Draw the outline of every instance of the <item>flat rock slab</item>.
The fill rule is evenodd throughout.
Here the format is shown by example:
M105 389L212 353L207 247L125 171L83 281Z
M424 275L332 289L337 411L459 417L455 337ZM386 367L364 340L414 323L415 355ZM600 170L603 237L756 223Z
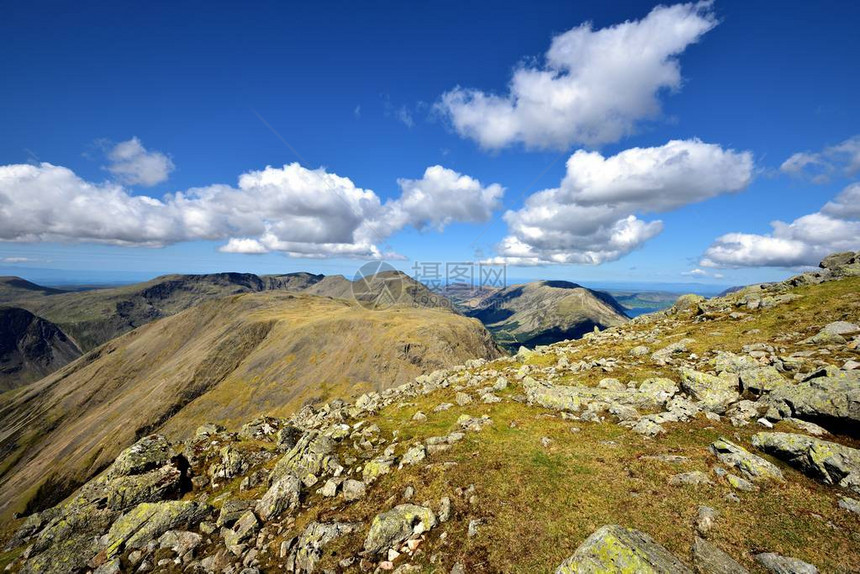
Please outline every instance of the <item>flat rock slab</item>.
M710 449L722 463L733 467L743 474L747 479L754 481L764 481L771 480L780 482L785 481L782 472L774 464L721 437L711 445Z
M606 525L591 534L579 547L574 554L558 567L555 574L585 574L633 572L642 573L677 573L692 574L691 570L667 550L645 533L616 525Z

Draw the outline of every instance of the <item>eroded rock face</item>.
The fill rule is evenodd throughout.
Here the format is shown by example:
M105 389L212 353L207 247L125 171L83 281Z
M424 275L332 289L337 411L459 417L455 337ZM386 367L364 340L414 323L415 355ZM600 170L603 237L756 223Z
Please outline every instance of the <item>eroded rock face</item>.
M750 480L754 481L766 481L770 480L782 482L784 478L781 471L775 465L764 459L723 438L711 444L710 449L722 463L735 468Z
M645 533L616 525L607 525L596 531L583 542L572 556L563 562L556 570L556 574L593 574L611 572L663 573L693 574L691 570L667 550Z
M418 535L429 530L436 525L436 518L431 509L421 506L410 504L403 504L376 516L373 520L364 544L364 550L373 553L381 553L392 547L405 541L413 535Z
M839 485L860 494L860 451L843 445L803 435L778 432L760 433L753 436L752 441L756 448L780 458L805 473L827 484Z

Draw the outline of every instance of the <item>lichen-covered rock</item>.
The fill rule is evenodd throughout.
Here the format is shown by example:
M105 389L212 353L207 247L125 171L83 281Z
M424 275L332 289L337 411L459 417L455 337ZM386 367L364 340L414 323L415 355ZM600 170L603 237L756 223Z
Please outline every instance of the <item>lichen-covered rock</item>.
M110 479L121 476L126 476L140 474L167 464L173 456L172 447L165 437L158 435L151 435L141 439L133 445L124 450L115 460L105 473L106 477Z
M693 339L685 338L670 344L663 348L651 354L651 359L658 364L665 364L672 361L673 357L680 355L686 352L689 344L695 342Z
M655 422L648 417L641 417L632 428L633 431L641 435L648 437L653 437L665 433L665 429L659 424Z
M364 550L373 553L381 553L392 547L405 541L413 535L418 535L429 530L436 525L436 518L431 509L421 506L410 504L402 504L388 511L377 515L373 520L364 544Z
M114 556L126 549L143 547L151 541L156 539L169 530L198 523L211 512L211 507L192 501L169 501L157 503L142 503L115 521L106 536L99 542L108 557Z
M747 370L759 368L761 365L754 359L747 355L739 355L729 352L721 352L717 354L715 361L715 368L717 372L741 373Z
M426 457L426 449L422 444L408 449L401 458L401 467L405 465L413 465L423 461Z
M616 525L608 525L602 527L589 536L577 549L575 553L557 568L556 574L592 574L616 572L657 573L665 574L674 573L692 574L691 570L667 550L645 533Z
M335 444L332 439L316 431L309 431L300 438L293 448L286 453L278 462L274 468L271 476L274 481L289 473L294 474L300 478L304 484L310 485L316 482L317 477L325 471L333 471L338 465L336 458L333 454Z
M637 403L646 408L658 408L664 405L678 393L679 389L676 383L670 379L659 377L655 377L644 380L639 386L637 392L641 396L637 398Z
M678 297L671 309L677 312L680 311L686 311L698 308L699 304L705 302L706 298L700 295L694 294L685 294Z
M749 574L747 570L726 553L711 543L697 536L691 549L692 560L695 571L702 574Z
M678 392L678 388L673 381L663 378L652 378L645 381L637 388L625 388L621 389L580 386L556 385L536 381L528 376L523 382L528 402L555 410L576 412L594 403L616 404L651 410L661 408Z
M771 433L759 433L753 436L752 443L758 449L778 457L806 474L827 484L839 485L860 493L860 450L835 443L799 434L773 432Z
M170 464L139 475L121 476L103 484L108 507L115 510L123 510L144 502L155 502L169 498L179 493L182 485L183 473L177 466Z
M758 394L772 391L787 383L786 379L773 367L769 366L764 366L745 370L740 373L741 386L743 390Z
M365 464L362 473L363 481L368 484L372 483L381 476L389 473L394 463L394 458L392 457L383 456L369 461Z
M179 530L167 530L158 540L158 544L159 548L168 548L178 555L182 556L198 547L203 542L203 537L195 532Z
M354 523L328 523L312 522L305 529L299 537L287 563L286 571L302 573L313 573L321 557L324 547L337 538L357 530L360 526Z
M228 548L237 545L250 538L259 531L260 523L255 513L251 510L247 510L236 522L232 529L226 529L222 530L222 534L225 544Z
M256 505L255 509L258 515L264 520L268 520L277 516L287 509L296 508L300 502L302 484L299 478L292 473L288 473L275 481Z
M107 529L116 513L96 508L94 505L87 505L72 511L66 511L61 518L51 524L40 533L32 545L31 557L25 562L21 570L25 573L54 574L63 574L83 570L89 561L98 551L96 535Z
M724 413L729 405L740 398L738 389L739 380L736 374L725 372L716 376L683 367L680 371L681 377L681 388L696 400L701 402L702 407L706 410L720 414Z
M784 478L778 467L766 460L721 437L711 445L710 449L722 463L735 468L750 480L755 481L765 481L770 480L782 482Z
M343 498L347 501L353 501L364 497L366 491L366 487L365 483L358 480L348 479L343 482L342 489Z
M756 555L756 560L762 567L775 574L818 574L818 570L815 566L795 558L787 557L774 553L764 553Z
M783 417L811 418L815 420L831 420L839 424L851 425L860 423L860 371L839 371L830 376L817 377L801 383L782 385L768 395L768 403L778 410Z
M248 510L254 507L254 501L234 499L231 499L224 502L220 510L216 523L218 527L230 526L244 514Z

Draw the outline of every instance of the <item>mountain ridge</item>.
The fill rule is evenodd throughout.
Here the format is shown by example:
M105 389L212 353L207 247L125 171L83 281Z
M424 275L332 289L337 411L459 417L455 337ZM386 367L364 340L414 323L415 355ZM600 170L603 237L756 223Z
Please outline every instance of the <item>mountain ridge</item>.
M214 416L224 425L262 414L284 414L308 402L319 402L338 392L347 395L362 389L381 390L423 373L477 356L496 357L501 354L480 322L440 309L404 307L370 311L355 302L286 291L248 293L208 301L177 314L154 321L110 341L49 376L0 397L0 452L5 453L0 475L5 487L0 497L2 513L27 490L30 509L51 502L102 468L122 449L141 436L157 430L172 436L187 436L201 421Z
M287 418L258 418L229 433L212 421L199 427L193 438L177 443L157 434L143 437L63 504L15 521L3 559L12 571L58 573L71 571L141 569L274 572L364 571L525 572L657 571L684 574L694 571L765 572L788 568L801 573L854 571L860 557L855 535L860 506L860 436L856 435L860 386L860 253L849 262L773 284L753 285L722 298L683 297L672 307L583 337L492 360L474 360L424 375L397 387L299 409Z

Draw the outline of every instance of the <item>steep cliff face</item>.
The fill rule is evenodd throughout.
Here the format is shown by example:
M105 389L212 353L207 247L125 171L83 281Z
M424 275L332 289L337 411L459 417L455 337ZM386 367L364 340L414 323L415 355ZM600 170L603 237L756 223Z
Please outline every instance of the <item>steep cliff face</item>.
M0 392L4 392L41 378L74 360L81 355L81 350L61 329L52 323L35 315L24 309L12 307L0 307Z

